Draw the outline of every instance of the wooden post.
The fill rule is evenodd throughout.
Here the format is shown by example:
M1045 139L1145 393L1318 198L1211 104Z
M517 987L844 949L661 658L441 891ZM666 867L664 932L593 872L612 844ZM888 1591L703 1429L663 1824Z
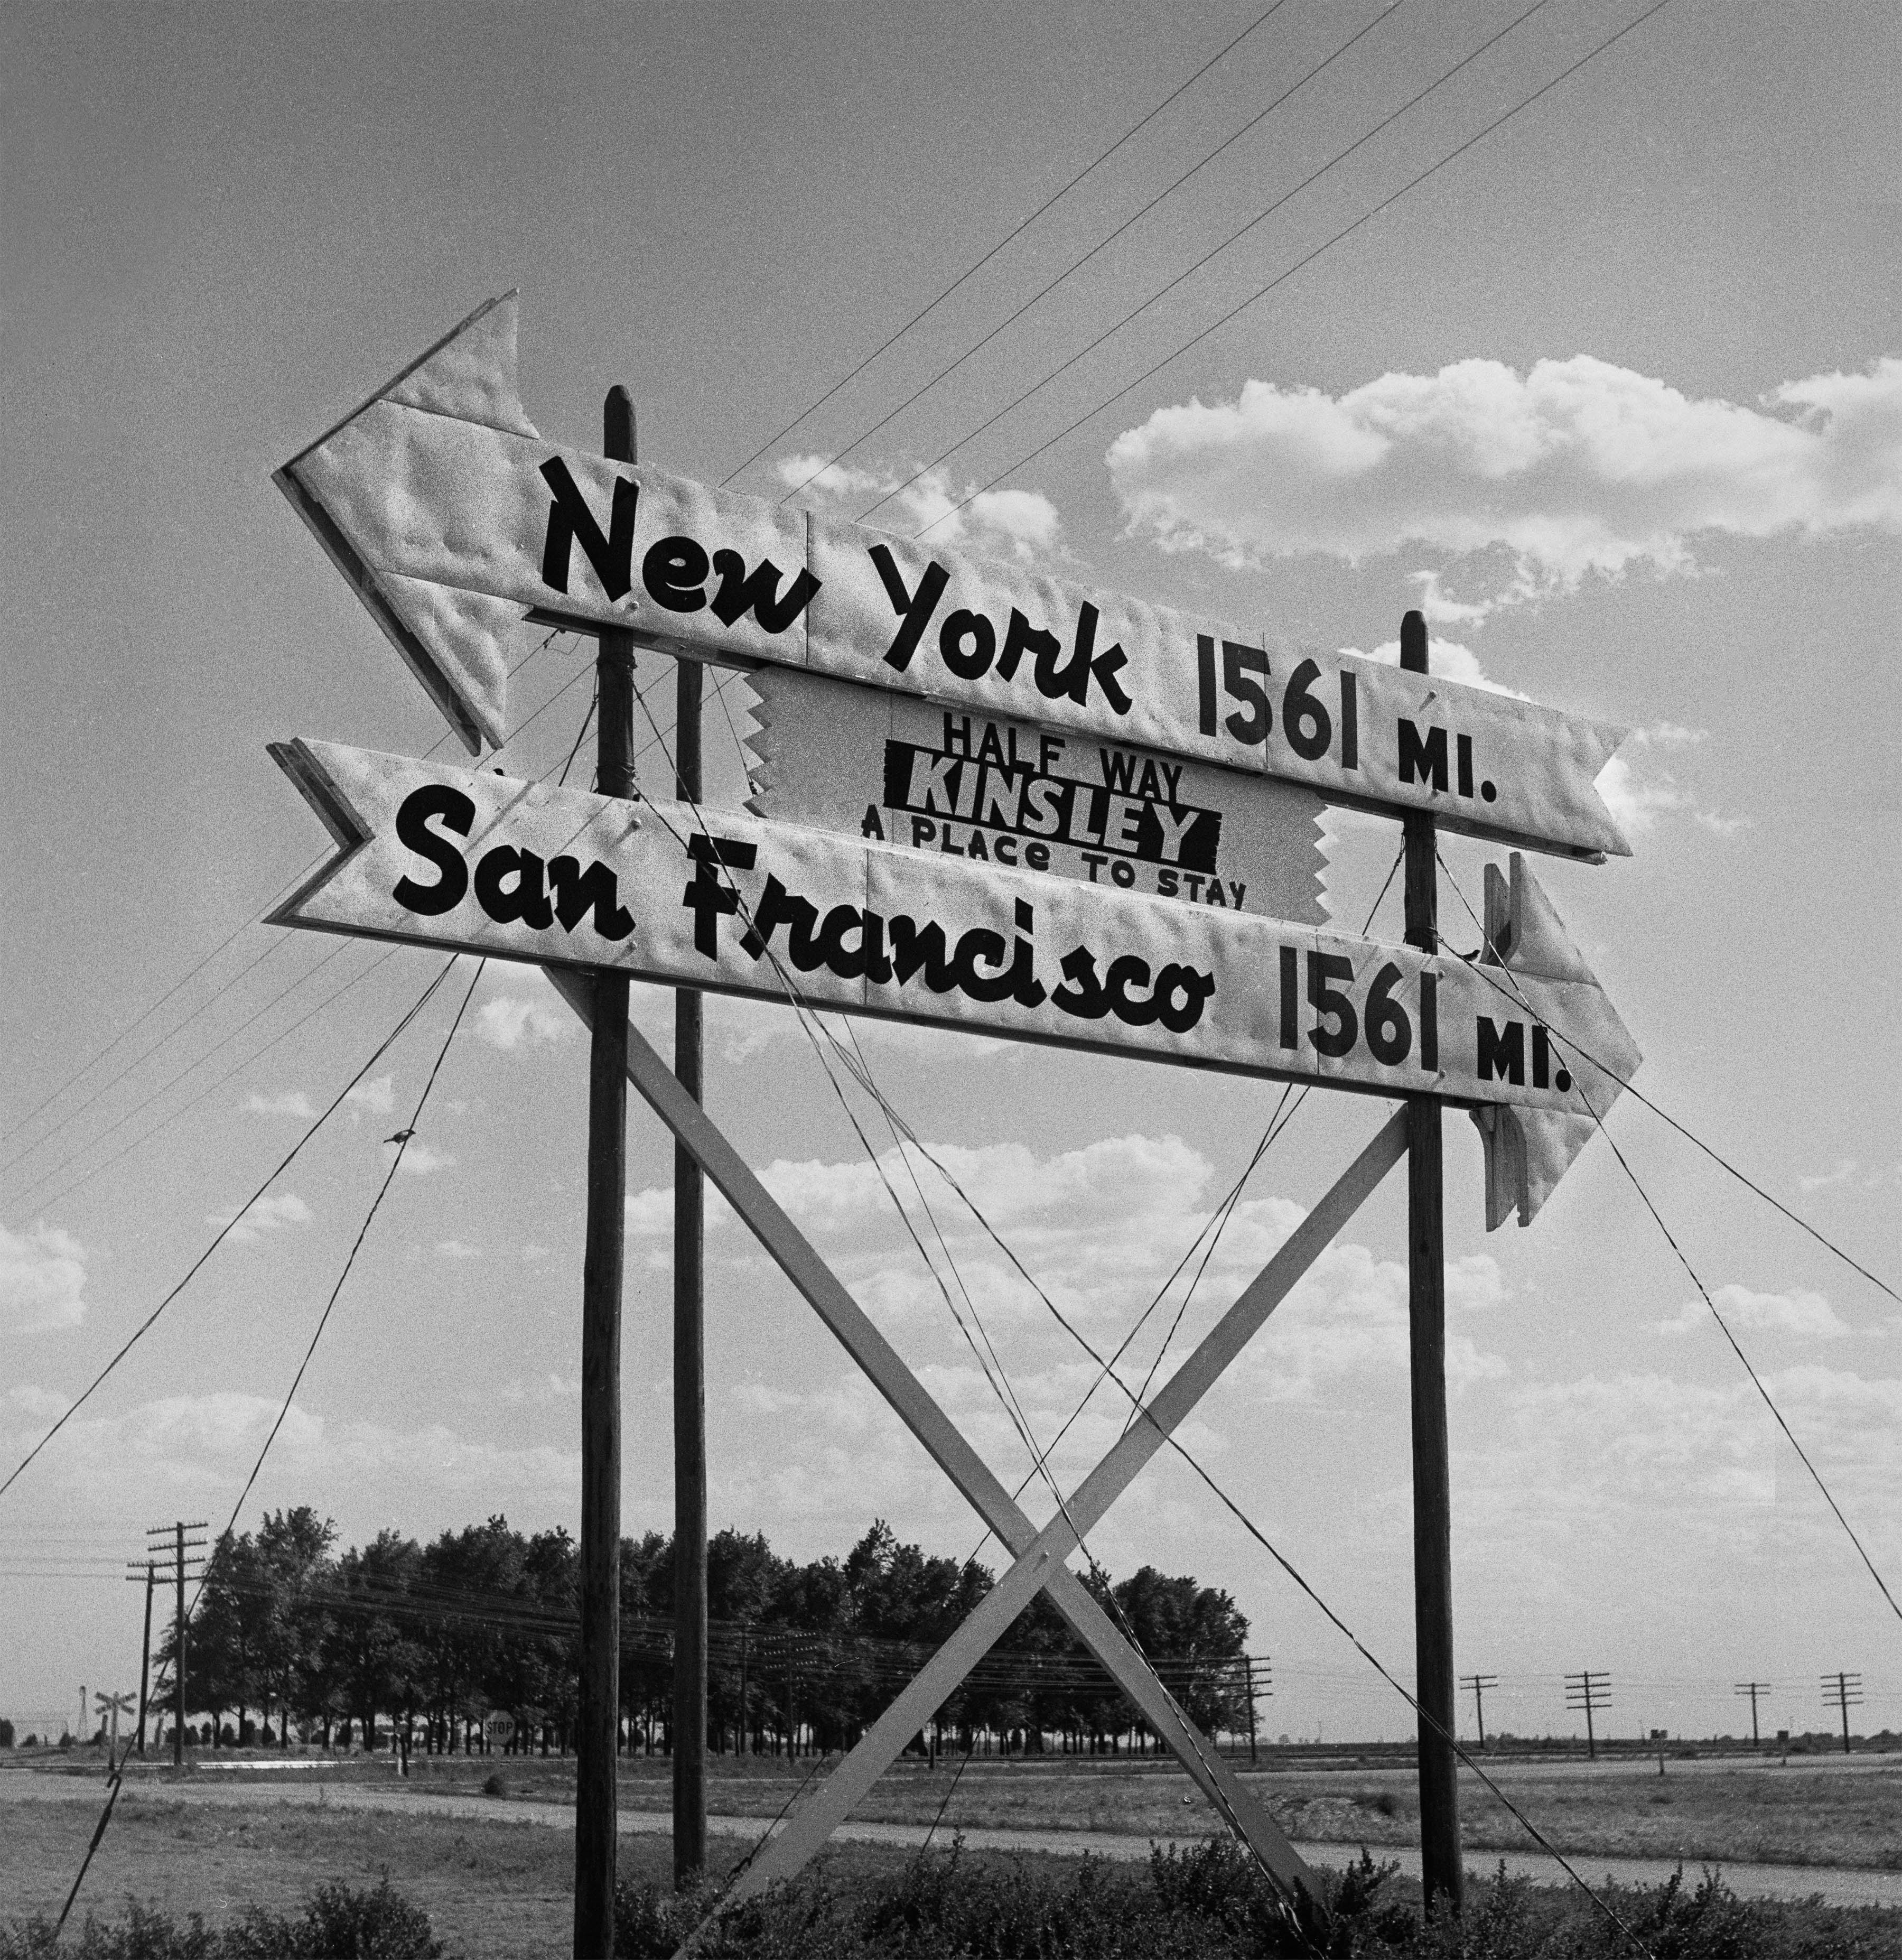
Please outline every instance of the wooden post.
M1455 1759L1452 1745L1455 1720L1452 1614L1449 1465L1445 1381L1445 1291L1441 1109L1436 1097L1408 1098L1408 1217L1411 1389L1413 1463L1418 1759L1423 1885L1429 1901L1441 1894L1456 1914L1464 1904ZM1423 812L1404 817L1404 940L1427 953L1438 951L1436 824ZM1428 670L1428 635L1423 613L1409 611L1401 627L1401 666L1422 675Z
M704 1189L701 1166L678 1138L674 1148L674 1335L675 1586L674 1749L673 1758L673 1866L676 1888L685 1889L699 1879L707 1857L706 1746L708 1685L708 1510L705 1411ZM696 806L701 798L701 665L683 658L676 662L676 774L678 797ZM675 1074L688 1096L702 1101L703 997L697 989L676 988Z
M148 1687L151 1618L155 1576L154 1561L147 1560L144 1618L136 1745L140 1757L145 1757Z
M621 1323L626 1202L625 1131L628 981L603 972L593 977L581 1363L582 1498L579 1554L580 1637L577 1742L576 1850L574 1926L574 1960L612 1960L617 1838L615 1726L619 1711ZM597 789L604 796L625 797L634 793L632 762L635 653L628 634L603 631L597 657L598 712ZM626 390L611 389L604 408L604 453L615 460L635 460L634 412Z
M749 1623L743 1621L741 1631L740 1671L740 1745L739 1753L749 1758L753 1752L751 1739L749 1669Z
M173 1757L175 1768L183 1767L184 1729L186 1714L186 1622L185 1599L186 1559L183 1522L176 1526L176 1596L174 1674L174 1726Z

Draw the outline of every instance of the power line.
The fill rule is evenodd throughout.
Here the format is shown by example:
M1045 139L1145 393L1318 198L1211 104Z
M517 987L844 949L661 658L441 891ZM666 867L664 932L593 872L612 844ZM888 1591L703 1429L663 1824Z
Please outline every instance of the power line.
M1277 0L1153 108L945 288L843 377L768 438L723 479L719 487L724 488L802 422L837 394L984 267L1082 181L1124 147L1197 81L1280 10L1287 0Z
M1579 1091L1595 1124L1640 1199L1696 1289L1760 1397L1821 1494L1893 1613L1902 1620L1902 1608L1814 1462L1797 1437L1714 1300L1712 1294L1607 1125L1581 1081ZM1495 972L1512 977L1510 969L1496 963L1496 949L1442 858L1439 861L1461 905L1482 934L1482 951L1494 953L1494 961L1471 960L1468 964L1547 1031L1554 1042L1589 1062L1590 1055L1540 1016L1514 982L1509 994L1495 976Z
M296 1021L268 1040L224 1074L89 1170L49 1195L41 1197L36 1202L44 1207L50 1207L80 1188L141 1144L151 1138L246 1070L269 1052L301 1029L395 956L398 949L392 947L380 952L352 977ZM28 1195L49 1182L190 1074L275 1005L334 959L348 950L348 940L320 957L302 976L230 1032L218 1039L189 1064L103 1131L97 1133L25 1188ZM585 669L578 673L529 719L533 720L577 684L584 673L592 670ZM545 781L551 768L539 780Z
M1309 70L1255 115L1080 256L989 331L804 479L778 501L783 504L890 422L1005 332L1008 328L1153 210L1250 132L1405 4L1405 0L1389 0L1359 30ZM883 495L860 514L860 522L899 491Z
M313 873L326 861L328 851L313 859L285 883L280 886L259 913L248 917L183 976L105 1043L37 1106L2 1135L10 1137L24 1129L37 1116L82 1079L104 1056L123 1042L215 959ZM522 672L552 641L562 628L550 632L509 671L511 679ZM187 1020L195 1018L228 991L267 954L264 955L221 985ZM138 1058L113 1080L116 1082L152 1055L172 1037L170 1034L143 1051ZM450 737L445 733L425 753L425 759L434 755ZM17 1157L0 1165L0 1171L8 1167ZM171 1031L173 1035L188 1023L181 1023ZM56 1132L49 1130L38 1141ZM284 942L275 940L272 950ZM37 1147L37 1143L27 1149Z
M219 1229L183 1275L115 1353L75 1400L64 1411L0 1484L2 1497L24 1471L88 1400L188 1284L238 1223L294 1160L356 1086L402 1034L443 982L453 963L453 955L326 1108L280 1160L239 1211Z
M1653 3L1632 21L1596 45L1588 53L1576 60L1541 87L1522 99L1512 108L1488 124L1474 136L1468 139L1442 157L1435 163L1417 174L1397 190L1355 219L1333 234L1330 237L1237 304L1229 309L1208 326L1178 345L1159 361L1153 364L1132 380L1110 395L1099 400L1089 409L1035 447L1019 457L1012 463L949 508L916 533L914 536L921 536L968 505L978 496L994 488L1007 476L1042 454L1083 425L1096 415L1132 392L1191 348L1206 339L1295 275L1313 262L1330 249L1384 212L1403 198L1442 170L1484 141L1505 125L1608 50L1614 44L1671 4L1671 0L1653 0ZM967 442L991 425L988 422L962 440ZM1055 374L1063 371L1061 368L1045 377L1045 381L1055 377ZM1413 105L1411 101L1395 113L1401 113ZM1082 358L1080 354L1064 364L1065 367L1073 364L1075 359ZM1509 33L1512 26L1519 24L1516 21L1501 32ZM1105 335L1099 337L1099 341L1091 343L1091 347L1099 344L1102 339L1108 337ZM1086 348L1082 353L1090 352L1090 348ZM1475 51L1475 55L1485 50L1482 49ZM1008 406L1013 407L1017 404L1013 402ZM1519 18L1522 20L1526 17L1522 14ZM1118 322L1118 327L1125 323ZM1037 386L1040 388L1044 383L1041 382ZM1191 266L1191 272L1197 269ZM993 416L992 422L999 418ZM962 442L954 447L962 447ZM1009 412L1007 409L999 412ZM1379 132L1370 131L1369 135ZM1027 399L1027 396L1019 399ZM1109 330L1113 332L1116 328ZM947 451L946 455L953 452Z
M425 1106L488 962L479 959L416 1102L409 1123L396 1134L396 1150L383 1179L370 1205L278 1411L237 1499L220 1542L229 1536L281 1428L371 1227L402 1165L409 1143L416 1133ZM205 1578L202 1576L194 1602L204 1592ZM437 982L431 982L431 992L449 969L446 967Z

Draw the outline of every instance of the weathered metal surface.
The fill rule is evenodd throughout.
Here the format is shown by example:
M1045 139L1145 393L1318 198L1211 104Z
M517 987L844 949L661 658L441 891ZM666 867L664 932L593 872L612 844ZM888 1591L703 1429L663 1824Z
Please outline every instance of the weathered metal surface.
M582 626L630 628L654 644L703 660L800 668L994 716L1302 783L1331 800L1367 808L1429 808L1449 829L1587 858L1629 849L1593 784L1622 734L1589 719L1326 649L1293 648L1264 626L1209 620L1032 571L817 517L541 439L521 415L515 391L514 295L485 308L393 385L278 471L277 479L471 748L504 730L505 638L526 613Z
M1493 864L1485 867L1484 931L1480 972L1491 968L1496 999L1505 1010L1524 1003L1544 1021L1555 1061L1570 1063L1574 1042L1590 1040L1545 1017L1536 999L1539 983L1597 984L1546 895L1517 853L1512 854L1506 874ZM1472 1111L1484 1141L1487 1230L1496 1229L1516 1212L1522 1227L1529 1223L1598 1128L1607 1108L1599 1090L1587 1084L1584 1109L1495 1106ZM1628 1080L1632 1069L1620 1066L1619 1073Z
M1325 921L1321 797L1304 788L1138 749L956 710L797 670L772 668L754 673L758 729L745 740L756 758L748 807L757 814L977 863L1035 870L1203 905L1318 924Z
M754 996L783 999L790 985L816 1006L1390 1096L1428 1093L1461 1104L1499 1104L1587 1119L1608 1107L1640 1058L1617 1015L1575 954L1563 972L1513 972L1512 998L1463 961L1299 925L922 854L730 812L701 816L685 804L623 802L475 770L302 741L272 750L346 848L272 915L279 921Z

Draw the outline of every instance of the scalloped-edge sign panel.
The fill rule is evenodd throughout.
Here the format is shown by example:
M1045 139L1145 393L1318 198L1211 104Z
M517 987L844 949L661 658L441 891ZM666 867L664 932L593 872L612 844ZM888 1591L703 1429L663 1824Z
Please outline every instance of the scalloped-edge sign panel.
M787 668L754 673L755 730L743 738L754 758L747 807L763 817L820 827L970 863L1030 870L1172 899L1185 906L1248 912L1304 924L1325 921L1322 798L1308 788L1116 743L979 714Z
M1376 810L1427 810L1452 830L1591 860L1629 849L1594 785L1623 731L1519 699L1331 651L1291 647L1262 627L1203 619L1084 584L794 510L542 439L521 412L515 383L515 300L511 294L485 307L387 388L276 473L278 481L472 749L504 733L507 638L525 615L591 631L614 626L671 652L742 667L787 666L982 714L1304 785L1331 802Z
M1456 1102L1596 1121L1608 1108L1640 1058L1616 1013L1573 953L1559 976L1514 969L1506 991L1462 961L1284 921L925 854L728 811L698 814L686 804L623 800L337 745L302 740L272 749L339 842L339 852L276 911L274 921L543 964L612 970L669 985L785 1001L792 989L817 1007L1392 1096L1427 1093Z

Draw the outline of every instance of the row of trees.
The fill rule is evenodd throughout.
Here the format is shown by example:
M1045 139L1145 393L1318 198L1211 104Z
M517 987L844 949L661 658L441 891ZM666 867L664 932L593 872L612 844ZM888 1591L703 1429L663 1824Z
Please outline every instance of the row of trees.
M483 1718L499 1711L515 1719L514 1748L565 1749L576 1704L576 1554L565 1531L522 1534L498 1516L422 1545L393 1530L339 1552L332 1524L303 1507L267 1516L256 1532L226 1536L215 1547L186 1637L187 1710L209 1715L212 1736L415 1746L434 1752L478 1746ZM844 1557L798 1564L774 1554L764 1536L725 1530L709 1543L710 1739L715 1748L793 1752L848 1747L993 1583L984 1567L928 1555L878 1522ZM1145 1724L1042 1596L940 1714L930 1743L986 1748L1110 1750L1149 1745ZM1095 1573L1091 1588L1206 1731L1252 1729L1255 1673L1244 1653L1248 1624L1226 1593L1146 1567L1120 1583ZM651 1532L622 1545L622 1747L650 1752L671 1746L673 1543ZM167 1675L177 1664L170 1633L157 1658Z

